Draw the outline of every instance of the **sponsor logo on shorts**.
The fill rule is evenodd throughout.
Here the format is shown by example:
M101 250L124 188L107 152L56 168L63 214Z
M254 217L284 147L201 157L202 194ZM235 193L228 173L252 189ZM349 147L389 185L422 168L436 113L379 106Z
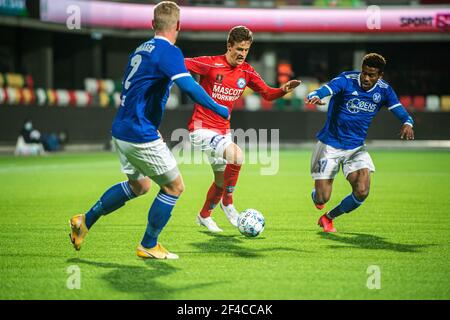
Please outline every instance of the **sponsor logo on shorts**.
M214 150L216 150L217 147L220 141L221 141L226 138L224 137L226 136L221 135L217 135L213 137L210 142L210 147Z

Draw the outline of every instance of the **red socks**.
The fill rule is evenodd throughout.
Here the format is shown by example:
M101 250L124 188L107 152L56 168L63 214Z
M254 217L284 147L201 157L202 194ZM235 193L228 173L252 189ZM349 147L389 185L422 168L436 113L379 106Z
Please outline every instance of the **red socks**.
M227 164L224 173L224 187L222 199L223 204L226 206L233 203L233 200L232 195L237 182L240 170L241 169L241 165L233 164Z
M233 203L232 194L236 185L241 167L241 165L231 164L227 164L226 168L224 172L224 183L225 189L218 186L213 182L211 186L208 191L206 199L203 207L200 212L200 217L205 218L210 217L212 211L222 198L222 200L224 205L226 206Z
M214 208L219 202L222 197L223 189L224 188L219 187L213 182L211 186L208 191L207 195L206 200L200 214L201 217L204 218L210 217L211 213Z

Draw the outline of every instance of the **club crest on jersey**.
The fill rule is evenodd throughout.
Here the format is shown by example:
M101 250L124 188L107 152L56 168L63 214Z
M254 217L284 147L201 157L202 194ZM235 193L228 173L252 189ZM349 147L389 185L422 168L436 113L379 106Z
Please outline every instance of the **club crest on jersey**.
M373 97L373 101L376 103L379 103L381 101L381 97L380 93L374 93Z
M216 77L216 82L217 82L221 83L223 80L223 75L219 74L217 74Z
M246 80L243 78L239 78L237 81L237 86L242 89L243 88L246 86Z

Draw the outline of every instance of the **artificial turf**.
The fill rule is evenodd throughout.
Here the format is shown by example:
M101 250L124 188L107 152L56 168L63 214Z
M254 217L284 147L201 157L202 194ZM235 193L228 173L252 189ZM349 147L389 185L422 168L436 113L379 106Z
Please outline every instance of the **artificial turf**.
M88 210L107 188L124 179L115 153L54 154L42 157L21 158L6 156L0 157L0 299L268 299L450 299L450 226L447 222L450 203L450 152L426 151L370 151L378 171L373 175L370 195L363 205L354 212L341 216L335 223L338 234L324 234L316 224L321 213L310 202L312 182L309 172L310 150L281 151L278 174L274 175L260 175L260 165L244 165L234 197L237 209L256 208L266 217L266 228L258 238L246 238L230 225L218 207L212 215L225 232L213 235L194 223L212 178L208 165L179 165L187 188L173 211L172 218L160 237L161 243L181 257L175 261L142 260L136 257L135 250L144 232L148 209L159 188L154 185L148 194L129 202L116 212L100 219L90 231L80 252L76 252L69 241L68 221L71 216ZM335 182L332 198L326 207L331 208L351 191L341 172ZM368 289L373 275L371 265L380 270L380 289ZM80 270L80 289L69 289L73 279L74 270Z

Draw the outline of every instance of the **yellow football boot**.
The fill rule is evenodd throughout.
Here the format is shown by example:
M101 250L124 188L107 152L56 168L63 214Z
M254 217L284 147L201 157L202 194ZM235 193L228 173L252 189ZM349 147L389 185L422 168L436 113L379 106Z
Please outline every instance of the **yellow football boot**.
M69 236L74 247L77 251L80 250L81 245L88 232L88 229L85 222L85 215L83 214L79 214L81 215L76 215L71 218L69 222L70 222L71 232Z
M172 260L177 259L179 258L177 254L171 253L167 250L159 243L157 243L157 245L152 248L144 248L141 244L137 249L137 253L136 251L137 256L142 258L161 259L168 259Z

